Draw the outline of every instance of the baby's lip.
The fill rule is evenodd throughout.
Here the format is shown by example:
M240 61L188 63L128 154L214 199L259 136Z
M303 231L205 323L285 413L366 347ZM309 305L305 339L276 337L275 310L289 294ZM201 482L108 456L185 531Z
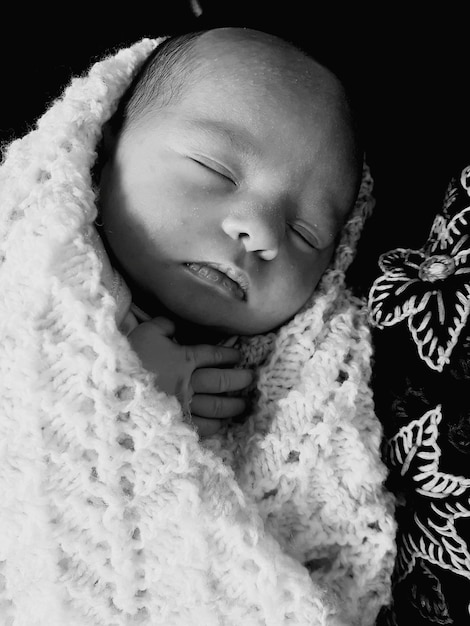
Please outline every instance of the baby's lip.
M235 290L237 287L242 300L247 300L249 288L249 280L247 276L243 271L236 267L231 265L213 262L198 261L196 262L191 262L185 263L189 268L196 272L205 267L212 268L225 275L231 282L235 283Z
M250 282L245 272L235 266L224 264L209 262L205 264L212 267L224 273L232 280L237 283L244 293L247 295L249 288Z

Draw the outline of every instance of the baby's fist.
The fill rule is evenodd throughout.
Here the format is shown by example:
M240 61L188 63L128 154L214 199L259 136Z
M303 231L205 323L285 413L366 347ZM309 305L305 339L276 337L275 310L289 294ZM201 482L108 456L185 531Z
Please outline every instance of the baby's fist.
M144 367L157 375L157 384L159 389L178 398L184 411L191 414L193 422L201 436L210 436L219 430L224 419L240 415L246 408L245 400L237 397L230 397L223 394L244 389L253 381L253 375L250 370L230 369L226 366L238 364L240 357L239 351L233 348L209 345L181 346L171 339L175 331L174 323L166 318L159 317L139 325L129 336L130 343L139 356Z

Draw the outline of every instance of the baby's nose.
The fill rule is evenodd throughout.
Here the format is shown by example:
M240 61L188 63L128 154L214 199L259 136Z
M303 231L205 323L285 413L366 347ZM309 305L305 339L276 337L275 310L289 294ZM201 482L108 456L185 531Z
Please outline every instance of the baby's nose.
M263 210L256 207L252 207L240 212L231 214L225 217L222 223L222 228L226 234L236 241L241 240L247 252L257 252L262 259L266 260L273 260L278 254L283 231L282 221L276 210L268 209Z

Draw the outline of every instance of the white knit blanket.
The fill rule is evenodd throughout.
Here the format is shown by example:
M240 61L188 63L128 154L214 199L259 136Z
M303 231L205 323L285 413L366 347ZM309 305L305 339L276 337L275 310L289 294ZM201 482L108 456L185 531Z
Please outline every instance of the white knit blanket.
M389 596L395 533L392 501L382 487L386 472L380 460L381 428L374 414L369 385L371 345L362 304L344 289L344 271L352 257L364 217L373 206L370 177L365 169L361 194L333 262L308 306L277 333L242 341L247 364L258 364L257 403L247 424L229 427L210 439L200 440L194 428L184 420L178 400L158 391L158 379L145 370L115 322L116 302L101 280L101 262L88 238L97 214L90 173L104 122L109 118L139 65L160 40L144 40L95 64L87 76L75 78L29 134L8 146L0 174L0 625L4 626L126 626L135 624L171 626L261 626L370 625Z

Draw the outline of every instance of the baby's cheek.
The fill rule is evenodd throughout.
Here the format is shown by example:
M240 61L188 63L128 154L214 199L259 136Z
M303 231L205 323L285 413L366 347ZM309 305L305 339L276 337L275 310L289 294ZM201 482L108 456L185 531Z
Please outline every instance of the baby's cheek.
M311 297L316 290L323 274L323 266L316 265L313 267L306 268L299 272L295 279L292 280L292 287L293 291L292 296L292 300L296 302L296 312L304 306L305 304Z
M293 267L289 277L289 283L293 291L301 297L310 295L315 287L317 281L318 269L317 263L314 261L310 262L299 263L294 267Z
M276 309L286 317L291 316L299 310L310 296L314 289L312 282L312 277L301 272L297 271L284 274L277 283L272 295L274 305Z

